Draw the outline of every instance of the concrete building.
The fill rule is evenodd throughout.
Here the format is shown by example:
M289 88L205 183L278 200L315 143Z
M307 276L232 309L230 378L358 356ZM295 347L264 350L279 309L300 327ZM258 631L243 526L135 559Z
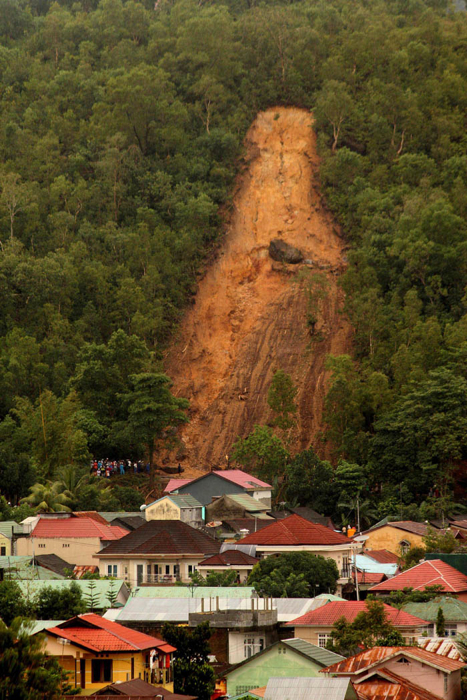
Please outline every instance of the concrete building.
M171 479L165 489L165 493L190 494L205 506L211 503L214 498L218 498L226 494L247 494L263 503L269 508L271 507L272 486L249 474L238 469L232 469L221 471L213 471L193 480L179 479Z
M202 527L204 523L204 508L202 504L189 494L173 494L162 497L148 505L140 506L146 521L155 520L180 520L193 527Z

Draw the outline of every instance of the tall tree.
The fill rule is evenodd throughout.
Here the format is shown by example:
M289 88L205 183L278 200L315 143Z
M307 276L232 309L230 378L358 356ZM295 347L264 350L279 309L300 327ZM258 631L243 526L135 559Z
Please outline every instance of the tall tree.
M176 693L196 696L201 700L209 700L214 689L215 681L214 671L208 660L210 652L209 639L211 635L209 623L205 622L198 625L192 630L182 627L178 627L170 623L165 623L162 629L162 635L165 641L174 646L178 649L174 654L174 689Z

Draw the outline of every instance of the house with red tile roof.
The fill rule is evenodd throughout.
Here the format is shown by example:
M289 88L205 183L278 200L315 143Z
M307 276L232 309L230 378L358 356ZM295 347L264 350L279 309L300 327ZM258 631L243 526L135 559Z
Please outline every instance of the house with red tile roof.
M461 700L461 671L465 666L465 662L436 654L417 647L374 647L324 668L321 672L327 675L350 678L355 686L377 680L379 674L386 674L384 680L388 681L392 680L397 683L401 682L410 688L416 686L419 692L427 692L436 697L445 700ZM368 699L374 696L364 694ZM432 700L426 696L423 700Z
M427 560L395 576L372 587L369 592L382 596L390 594L394 591L402 590L409 588L422 591L428 586L432 586L437 585L442 587L440 592L450 593L460 600L467 601L467 577L456 569L441 560Z
M298 515L294 514L284 519L276 521L256 532L251 533L241 540L241 544L255 544L257 556L264 557L289 552L305 551L332 559L336 562L340 575L338 588L350 580L350 566L351 552L356 548L351 539L320 524L312 522Z
M363 554L369 557L375 561L382 564L391 564L389 563L399 564L399 557L395 554L386 549L376 550L365 549Z
M227 494L247 494L271 508L271 500L272 486L261 480L239 469L229 469L210 472L192 480L180 479L171 479L165 489L166 493L188 494L192 496L205 506L215 499Z
M219 553L220 543L212 537L180 520L150 520L140 527L118 540L110 543L94 556L99 562L100 571L107 571L110 566L114 576L122 579L133 585L161 583L173 583L177 581L190 582L190 574L198 567L199 563L208 557Z
M68 674L69 683L88 695L90 691L96 691L112 683L127 681L140 678L154 685L161 685L173 692L172 656L176 649L162 640L128 628L93 613L88 613L73 618L44 630L46 641L46 653L56 657L62 667Z
M202 576L206 576L211 571L218 572L231 571L233 570L237 572L237 581L240 583L245 583L254 566L259 562L258 558L253 557L246 553L238 550L228 550L210 557L199 563L197 569Z
M347 622L352 623L359 613L367 611L366 603L362 601L330 601L324 605L301 616L290 622L286 623L286 627L294 627L294 637L300 638L321 647L325 647L330 639L333 628L336 622L343 617ZM407 644L414 643L419 636L428 629L429 622L385 604L384 608L388 621L400 632Z
M19 538L17 544L18 555L31 556L54 554L79 566L91 566L96 564L93 556L109 543L117 540L127 535L127 530L118 526L112 526L93 517L88 517L83 514L77 516L73 513L54 513L39 515L28 536Z

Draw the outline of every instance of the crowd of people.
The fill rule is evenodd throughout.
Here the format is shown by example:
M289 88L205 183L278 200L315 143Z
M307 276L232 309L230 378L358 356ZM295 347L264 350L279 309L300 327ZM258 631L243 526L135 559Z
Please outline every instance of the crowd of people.
M128 459L120 460L99 459L91 461L90 474L99 477L110 478L114 475L119 475L143 473L149 473L151 464L140 461L133 461Z

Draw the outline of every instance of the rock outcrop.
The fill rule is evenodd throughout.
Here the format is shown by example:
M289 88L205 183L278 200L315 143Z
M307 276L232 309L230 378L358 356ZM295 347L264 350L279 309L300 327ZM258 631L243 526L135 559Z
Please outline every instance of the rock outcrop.
M297 248L280 239L273 239L269 245L269 254L272 259L276 261L291 264L297 264L303 261L304 257L302 252Z

